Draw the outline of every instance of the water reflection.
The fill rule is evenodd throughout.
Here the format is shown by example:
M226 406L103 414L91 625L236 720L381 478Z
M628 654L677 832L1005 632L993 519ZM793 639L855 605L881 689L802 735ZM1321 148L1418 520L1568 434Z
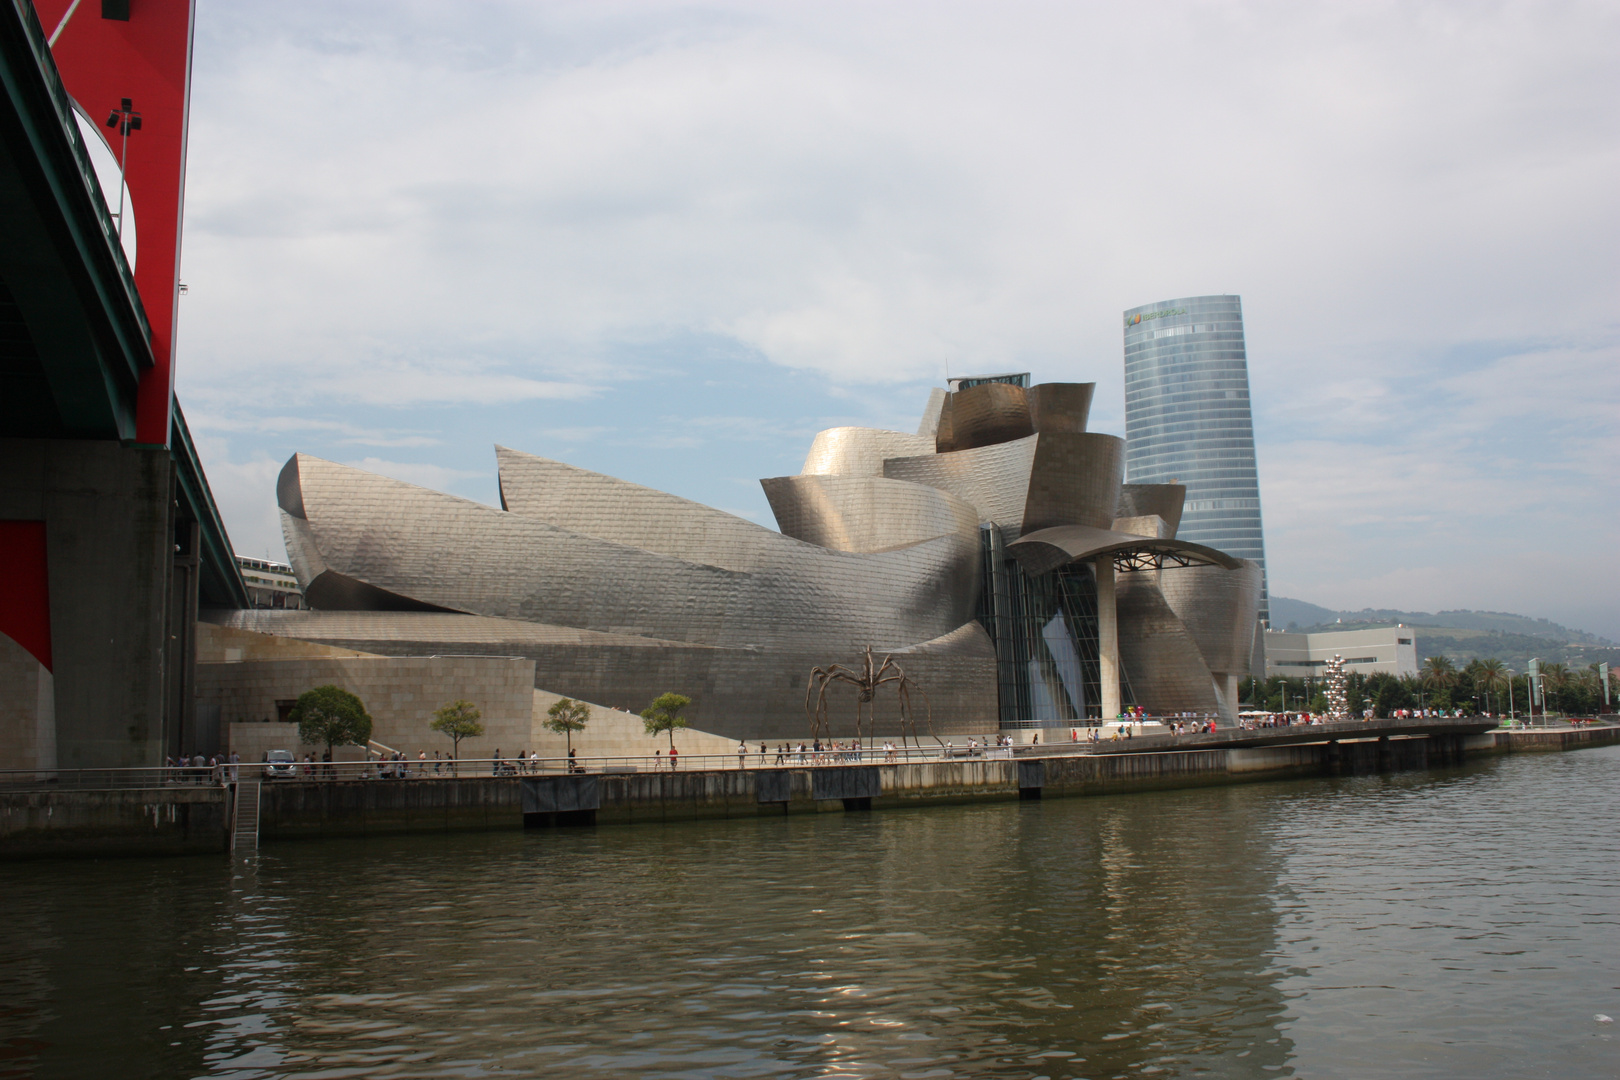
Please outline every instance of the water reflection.
M1370 1001L1336 1007L1332 972L1387 956L1361 927L1370 920L1414 957L1435 942L1412 913L1440 906L1453 878L1421 824L1459 800L1507 786L1494 764L1449 775L1225 788L1098 799L666 826L277 845L250 862L205 859L14 865L0 868L10 916L0 934L1 1076L71 1076L115 1069L122 1076L457 1076L514 1075L1050 1077L1293 1075L1304 1044L1315 1075L1333 1075ZM1377 909L1351 911L1337 896L1370 871L1368 832L1407 854L1385 862ZM1445 968L1440 959L1407 966L1411 982Z

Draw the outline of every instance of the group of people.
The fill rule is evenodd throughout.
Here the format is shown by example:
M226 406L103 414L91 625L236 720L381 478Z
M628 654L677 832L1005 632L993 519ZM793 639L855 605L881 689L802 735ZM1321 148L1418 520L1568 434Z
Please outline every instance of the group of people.
M860 763L865 753L859 740L847 742L828 741L825 745L818 738L810 743L780 743L774 749L774 757L770 763L775 766L794 765L821 765L839 763ZM762 741L758 749L758 766L764 767L773 751ZM750 754L746 743L739 742L737 754L739 768L745 767ZM885 753L892 755L894 751L893 743L885 743Z
M166 755L164 761L165 783L190 783L194 784L235 782L239 778L240 756L233 750L229 755L219 754L205 756L201 754L173 756Z
M1320 719L1309 714L1283 712L1256 718L1252 717L1243 719L1240 725L1246 730L1254 730L1287 727L1322 723Z

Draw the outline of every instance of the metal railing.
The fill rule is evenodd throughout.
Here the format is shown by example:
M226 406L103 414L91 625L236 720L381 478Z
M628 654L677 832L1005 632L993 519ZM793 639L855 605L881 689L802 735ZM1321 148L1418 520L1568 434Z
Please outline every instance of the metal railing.
M339 782L509 778L576 773L602 775L680 771L708 771L922 763L1086 754L1094 748L1117 745L1110 736L1092 743L1088 733L1108 730L1095 724L1051 732L1064 736L1037 744L997 745L994 737L922 746L854 747L770 746L761 754L756 743L744 753L668 753L662 750L637 755L515 756L495 758L411 758L399 760L248 762L159 767L24 769L0 770L0 791L215 787L246 779L266 781ZM1180 742L1169 731L1136 728L1135 740L1149 738L1154 744ZM1323 737L1368 725L1356 721L1329 726ZM1269 728L1248 729L1218 726L1216 734L1265 733ZM1293 724L1292 729L1317 725ZM1190 723L1187 735L1197 734Z
M0 790L171 788L223 786L241 780L331 782L507 778L575 773L604 775L654 772L823 767L1012 758L1014 750L1026 752L1034 748L967 743L959 746L949 741L937 746L839 748L769 749L761 755L756 745L746 753L698 754L692 753L631 755L523 757L346 761L242 762L231 764L122 768L22 769L0 770Z

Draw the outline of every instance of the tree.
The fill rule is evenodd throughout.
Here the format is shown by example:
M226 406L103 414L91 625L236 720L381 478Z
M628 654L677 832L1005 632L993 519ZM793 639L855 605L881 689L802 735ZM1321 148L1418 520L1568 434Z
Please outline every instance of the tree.
M1426 688L1437 691L1449 688L1457 683L1458 675L1454 663L1448 658L1441 655L1426 658L1421 674L1422 683Z
M566 734L568 751L572 755L571 740L572 733L584 729L590 718L590 708L586 703L574 701L566 697L561 699L548 709L548 718L543 725L553 732Z
M1366 689L1366 676L1358 672L1352 672L1346 677L1347 707L1351 718L1361 718L1368 701Z
M1547 698L1551 699L1555 697L1559 698L1559 705L1563 704L1562 696L1572 683L1571 675L1566 665L1562 663L1550 663L1542 665L1541 672L1542 682Z
M334 685L325 685L307 691L298 698L289 718L298 725L301 742L326 745L328 758L335 745L364 745L369 741L373 727L373 722L360 699L352 693Z
M692 703L690 699L678 693L666 692L653 701L640 715L643 719L646 733L651 736L668 731L671 750L673 750L673 731L678 728L687 728L687 720L680 715L681 711Z
M1492 658L1478 661L1474 671L1474 681L1477 691L1487 694L1487 709L1490 710L1490 695L1498 693L1507 688L1509 679L1505 665L1499 660Z
M1389 718L1395 710L1407 707L1412 703L1409 688L1405 680L1386 672L1376 672L1367 677L1365 694L1374 707L1375 715L1380 718Z
M453 743L452 762L459 758L459 742L465 738L481 736L485 731L481 721L481 712L475 704L459 699L441 706L435 713L435 718L430 724L431 729L450 737Z

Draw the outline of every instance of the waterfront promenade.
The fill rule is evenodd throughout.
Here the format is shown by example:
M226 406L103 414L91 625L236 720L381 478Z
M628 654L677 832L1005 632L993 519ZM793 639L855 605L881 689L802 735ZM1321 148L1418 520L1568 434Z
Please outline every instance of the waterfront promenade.
M457 777L420 769L393 778L378 778L375 764L354 763L288 779L264 780L261 766L238 765L235 777L159 770L60 771L52 779L0 777L0 858L220 851L298 838L597 824L626 824L702 818L877 810L967 802L1070 797L1304 777L1383 772L1453 766L1476 754L1567 750L1620 743L1620 725L1513 731L1484 728L1480 721L1379 721L1378 722L1130 739L1112 743L894 751L791 753L778 765L774 749L670 763L666 758L577 762L571 772L565 760L459 762Z

